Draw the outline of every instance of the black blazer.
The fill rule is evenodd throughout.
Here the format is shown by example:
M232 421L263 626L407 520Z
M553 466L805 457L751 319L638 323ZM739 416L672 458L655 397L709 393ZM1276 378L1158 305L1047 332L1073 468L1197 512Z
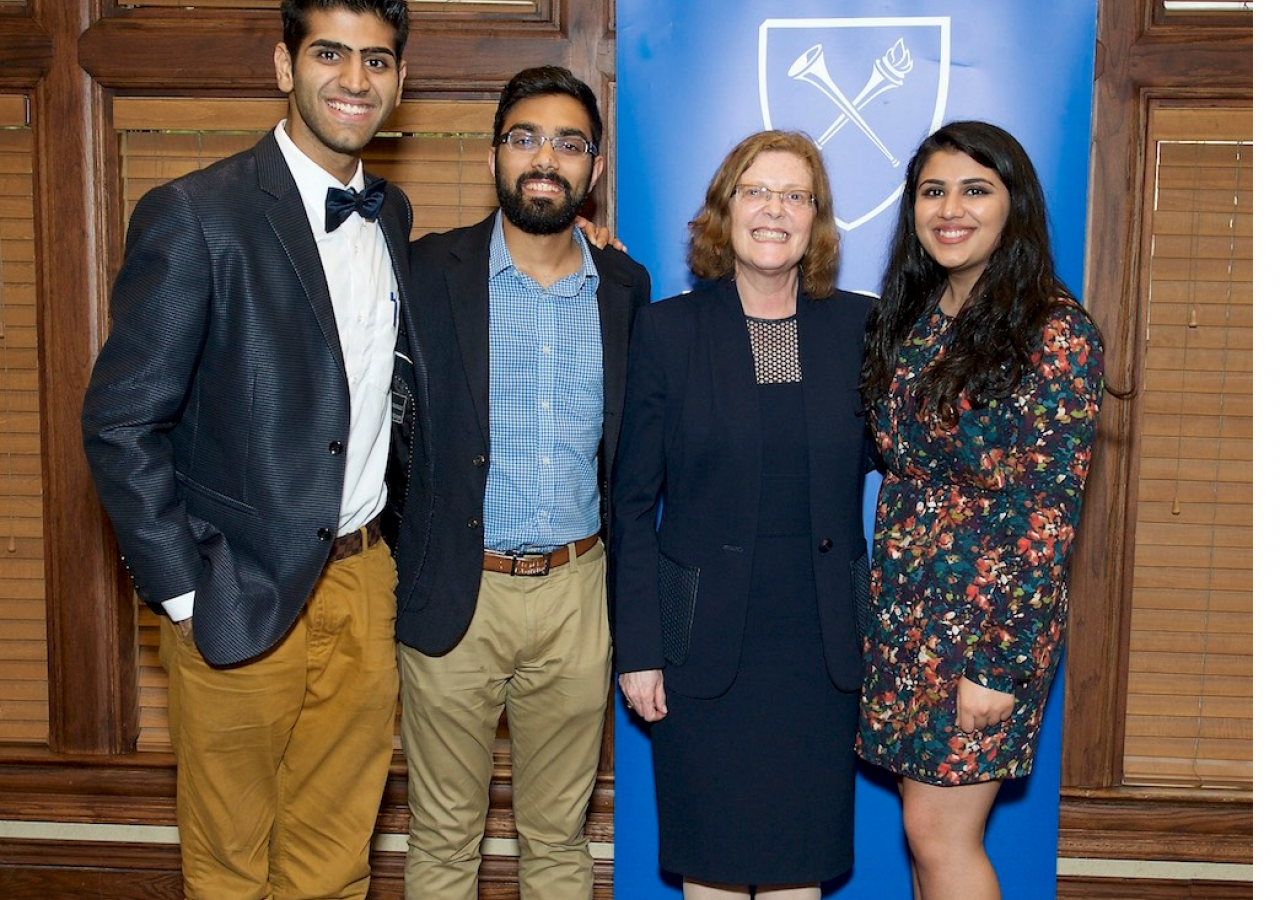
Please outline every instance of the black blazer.
M762 428L750 339L735 284L726 280L650 306L637 316L632 343L624 422L615 474L614 552L616 587L616 656L619 672L663 668L666 685L687 696L714 697L728 689L737 673L759 510ZM813 564L826 666L833 683L847 691L861 684L861 628L855 598L866 600L867 560L862 521L862 495L867 441L859 392L865 320L872 298L839 291L824 301L799 297L797 315L809 455Z
M402 416L394 446L399 448L388 483L405 485L392 510L403 512L398 528L396 555L399 570L397 639L429 655L446 652L465 634L474 612L481 578L484 532L483 511L490 447L489 410L489 249L496 213L476 225L418 239L411 247L412 306L405 309L406 344L400 361L402 381L413 385L407 415ZM604 379L604 421L600 452L602 523L608 523L609 486L605 478L616 453L626 381L627 349L634 313L650 300L650 279L644 268L616 249L591 250L600 278L597 295L602 342ZM413 428L413 420L425 421L425 427ZM409 361L416 363L406 375Z
M86 456L140 597L151 605L195 590L194 641L210 664L233 664L259 655L275 644L298 617L325 563L338 525L350 412L346 373L323 266L296 186L273 134L265 136L255 147L150 191L140 200L130 222L124 260L110 301L114 326L95 364L82 415ZM410 205L402 192L390 185L380 218L402 297L407 285Z

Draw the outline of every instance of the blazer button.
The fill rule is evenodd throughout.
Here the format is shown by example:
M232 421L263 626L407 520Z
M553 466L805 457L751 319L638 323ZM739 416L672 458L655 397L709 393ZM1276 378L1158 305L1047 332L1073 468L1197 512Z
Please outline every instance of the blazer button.
M487 456L484 454L477 454L472 461L474 466L481 467L487 463Z
M344 450L343 442L335 440L328 445L328 449L331 455L337 456L342 454Z
M332 533L330 529L325 527L322 527L317 530L316 534L318 539L322 541L329 541L332 537Z
M833 548L834 544L832 540L823 538L819 543L818 548L820 553L827 553Z
M480 523L478 519L474 518L469 518L466 524L467 528L473 530L479 528Z

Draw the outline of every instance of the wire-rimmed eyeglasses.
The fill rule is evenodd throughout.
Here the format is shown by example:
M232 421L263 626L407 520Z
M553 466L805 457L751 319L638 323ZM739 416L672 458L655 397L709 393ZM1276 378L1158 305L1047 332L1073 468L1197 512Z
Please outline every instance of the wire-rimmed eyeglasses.
M571 135L557 136L542 135L523 129L514 129L500 135L497 142L508 146L519 153L536 154L544 144L549 143L554 153L562 158L578 158L589 155L594 157L598 151L597 145L584 137Z
M763 206L776 196L784 206L795 209L803 208L815 203L815 198L813 192L800 189L789 189L775 190L759 185L741 184L736 186L733 192L745 206Z

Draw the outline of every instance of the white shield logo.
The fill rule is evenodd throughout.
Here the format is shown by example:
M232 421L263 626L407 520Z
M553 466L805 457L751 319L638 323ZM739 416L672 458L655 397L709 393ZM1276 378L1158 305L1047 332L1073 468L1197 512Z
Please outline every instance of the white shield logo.
M847 232L861 226L895 203L903 189L903 164L922 139L942 124L946 105L950 65L950 18L903 17L896 18L768 19L759 28L758 76L763 126L808 132L822 148L832 180L837 224Z

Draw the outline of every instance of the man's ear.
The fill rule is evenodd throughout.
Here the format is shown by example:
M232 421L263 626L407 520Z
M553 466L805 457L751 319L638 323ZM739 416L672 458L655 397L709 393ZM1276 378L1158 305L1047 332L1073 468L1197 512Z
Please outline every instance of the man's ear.
M293 90L292 59L285 44L281 42L276 45L274 59L278 87L283 93L290 94Z
M596 156L593 160L593 168L589 187L588 191L593 190L597 182L603 173L605 164L602 156Z
M397 91L394 105L398 107L401 102L404 84L407 74L407 62L403 59L399 62L399 66Z

